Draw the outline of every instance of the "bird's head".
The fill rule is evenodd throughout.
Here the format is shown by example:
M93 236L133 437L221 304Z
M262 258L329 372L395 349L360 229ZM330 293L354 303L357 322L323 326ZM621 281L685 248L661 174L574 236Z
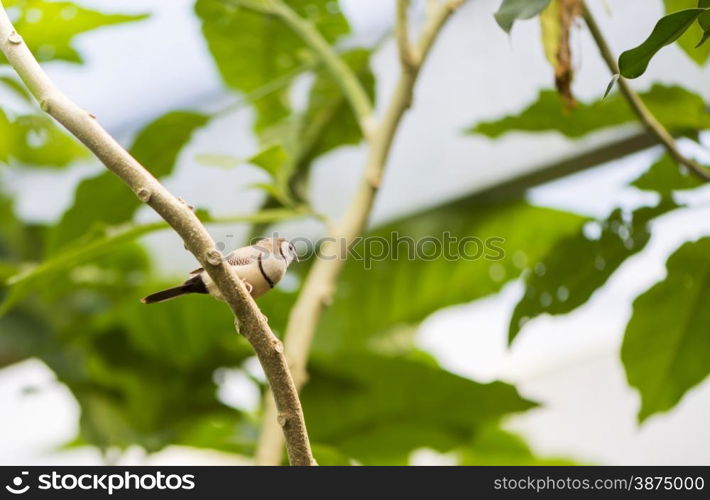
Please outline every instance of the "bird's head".
M293 244L284 238L266 238L259 241L256 245L257 246L263 249L275 257L284 259L288 265L295 260L297 262L299 261L297 252Z

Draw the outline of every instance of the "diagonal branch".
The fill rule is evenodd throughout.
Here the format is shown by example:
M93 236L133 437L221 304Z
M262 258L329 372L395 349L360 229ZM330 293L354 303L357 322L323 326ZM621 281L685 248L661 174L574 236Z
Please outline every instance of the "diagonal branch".
M654 134L670 155L677 163L684 166L696 176L705 181L710 181L710 171L698 163L682 154L679 150L674 138L668 131L656 118L624 77L618 76L618 83L622 94L638 118L650 132ZM587 5L583 2L583 17L595 42L599 49L602 57L611 73L616 76L620 74L618 63L604 37L599 26L593 16Z
M216 248L214 242L193 211L169 192L151 173L118 144L98 122L95 117L72 102L57 88L42 69L21 37L15 30L0 0L0 49L44 110L63 125L92 151L104 165L128 185L140 200L153 208L183 239L186 247L203 266L214 281L237 319L238 328L254 348L272 389L278 413L274 418L282 428L290 461L292 465L315 465L311 451L298 393L287 365L282 344L274 335L264 317L231 266L225 264L222 254Z
M317 259L309 271L302 289L290 315L284 339L286 353L296 384L300 388L306 380L306 367L310 349L322 310L333 300L337 281L346 259L347 251L365 228L378 191L393 141L404 113L408 109L419 72L441 30L451 15L465 0L449 0L438 4L431 11L418 41L414 49L417 56L415 64L411 68L403 66L396 88L383 117L370 138L368 155L361 183L343 219L330 231L320 251L320 255L329 257ZM282 437L272 422L276 409L267 397L261 438L257 450L257 464L270 465L281 463Z

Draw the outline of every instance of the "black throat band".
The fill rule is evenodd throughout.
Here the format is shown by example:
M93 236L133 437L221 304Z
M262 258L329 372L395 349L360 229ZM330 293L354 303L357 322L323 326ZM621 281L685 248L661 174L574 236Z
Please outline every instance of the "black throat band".
M261 252L258 257L258 264L260 272L271 288L274 288L275 284L274 283L266 273L263 266L262 257Z

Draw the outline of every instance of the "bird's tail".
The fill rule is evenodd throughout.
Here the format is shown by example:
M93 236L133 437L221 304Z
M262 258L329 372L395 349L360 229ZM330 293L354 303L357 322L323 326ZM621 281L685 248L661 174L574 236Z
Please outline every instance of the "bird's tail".
M179 286L160 291L147 296L141 299L142 303L147 304L163 302L186 294L197 293L208 293L205 285L200 276L195 276Z

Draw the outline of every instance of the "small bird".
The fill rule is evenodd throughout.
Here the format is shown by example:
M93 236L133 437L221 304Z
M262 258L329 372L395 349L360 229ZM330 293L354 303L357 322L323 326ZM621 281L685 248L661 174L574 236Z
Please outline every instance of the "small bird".
M237 274L242 280L253 298L258 298L275 286L282 278L291 262L298 261L298 256L293 244L283 238L265 238L253 245L240 248L225 256L225 260L234 267ZM148 304L166 301L184 295L194 293L209 294L219 300L224 300L219 290L213 281L203 268L198 268L190 273L191 277L181 285L154 293L143 298L141 302Z

